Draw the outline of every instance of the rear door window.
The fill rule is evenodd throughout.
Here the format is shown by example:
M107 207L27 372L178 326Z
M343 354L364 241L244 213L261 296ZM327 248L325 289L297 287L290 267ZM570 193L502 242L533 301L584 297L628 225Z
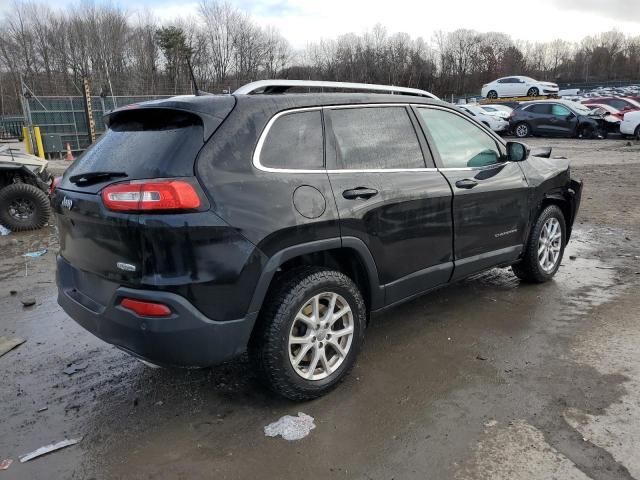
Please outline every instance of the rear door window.
M82 154L67 171L65 178L83 173L103 171L110 172L125 172L127 180L168 177L194 176L194 161L203 144L203 128L200 118L194 115L177 111L158 109L142 109L124 112L114 119L109 128L96 143Z
M324 165L324 157L322 115L320 110L289 113L277 118L268 132L260 153L260 162L264 167L287 169L322 169Z
M425 167L424 158L417 135L406 107L374 107L337 109L331 110L331 123L334 136L337 161L337 167L345 169L409 169Z

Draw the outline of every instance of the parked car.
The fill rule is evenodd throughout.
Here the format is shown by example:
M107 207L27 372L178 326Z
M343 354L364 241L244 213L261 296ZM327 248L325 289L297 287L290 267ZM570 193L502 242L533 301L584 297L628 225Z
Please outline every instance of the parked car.
M633 111L625 114L623 120L620 125L620 133L624 135L634 136L636 140L640 141L640 111Z
M12 231L22 231L42 228L48 222L51 212L49 200L49 190L53 180L47 169L48 161L5 145L0 147L0 223Z
M481 92L482 96L491 99L495 99L503 97L520 97L524 96L531 97L555 95L559 94L559 89L557 84L549 82L540 81L524 76L512 76L498 79L490 83L483 85Z
M596 114L584 105L574 102L562 100L540 100L542 101L524 102L512 112L510 119L511 131L519 138L524 138L531 135L548 136L558 136L588 138L606 137L608 129L605 121L600 115Z
M490 114L477 105L460 105L459 108L471 116L476 118L476 120L495 132L499 133L506 132L509 128L509 124L508 120L499 116Z
M636 101L631 98L621 97L596 97L594 98L590 98L582 101L582 103L586 105L593 104L603 104L608 105L615 108L621 112L624 113L632 111L640 110L640 103Z
M286 93L288 86L301 86L301 81L256 81L227 96L185 96L146 102L116 110L105 117L110 129L66 171L52 197L60 238L57 278L60 305L79 324L102 339L145 361L166 366L211 366L248 350L250 359L270 387L290 399L303 400L325 394L344 378L359 354L369 319L417 296L491 268L511 266L518 277L527 282L549 281L559 269L580 203L582 184L571 176L568 161L531 157L527 145L505 141L453 106L412 90L378 87L401 95L361 93ZM332 82L310 82L327 90L340 88Z
M615 117L619 120L623 119L624 115L621 111L616 108L606 104L586 103L585 105L591 110L600 114L606 114Z
M508 120L513 109L510 107L502 105L493 104L491 105L480 105L480 107L486 114L496 116Z

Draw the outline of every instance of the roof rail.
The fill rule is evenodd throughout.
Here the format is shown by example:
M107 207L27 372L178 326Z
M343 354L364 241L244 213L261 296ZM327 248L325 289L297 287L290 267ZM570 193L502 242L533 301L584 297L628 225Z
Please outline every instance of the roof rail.
M435 95L423 90L411 88L372 84L341 82L319 81L293 80L261 80L244 85L233 92L234 94L269 93L283 93L292 88L319 88L351 90L359 90L364 91L395 94L410 95L438 99Z

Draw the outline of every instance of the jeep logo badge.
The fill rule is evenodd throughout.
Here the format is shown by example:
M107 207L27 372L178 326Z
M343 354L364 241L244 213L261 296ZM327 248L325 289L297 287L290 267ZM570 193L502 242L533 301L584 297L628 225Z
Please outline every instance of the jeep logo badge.
M71 210L71 209L73 205L73 201L69 198L65 196L61 203L61 206L66 209Z

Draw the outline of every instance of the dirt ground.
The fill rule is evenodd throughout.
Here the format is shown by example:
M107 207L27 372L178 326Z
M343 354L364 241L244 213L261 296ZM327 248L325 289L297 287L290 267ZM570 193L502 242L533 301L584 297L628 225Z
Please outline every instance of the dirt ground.
M274 397L258 384L244 358L210 370L153 370L86 332L62 312L56 302L54 267L57 242L54 226L35 233L0 236L0 336L23 337L26 342L0 358L0 460L11 457L14 462L0 479L210 479L333 478L382 479L640 479L640 170L640 147L621 140L591 141L531 139L531 146L554 145L554 154L572 158L572 169L586 184L574 236L555 281L542 285L521 285L508 269L493 270L399 307L371 326L359 362L347 380L334 392L316 401L297 404ZM300 412L313 416L316 426L306 438L293 442L264 436L264 427L284 415ZM17 457L49 443L82 436L79 444L22 464ZM62 372L72 362L86 362L86 368L70 376ZM22 253L49 248L43 257L27 260ZM37 305L24 308L20 300L34 296Z

